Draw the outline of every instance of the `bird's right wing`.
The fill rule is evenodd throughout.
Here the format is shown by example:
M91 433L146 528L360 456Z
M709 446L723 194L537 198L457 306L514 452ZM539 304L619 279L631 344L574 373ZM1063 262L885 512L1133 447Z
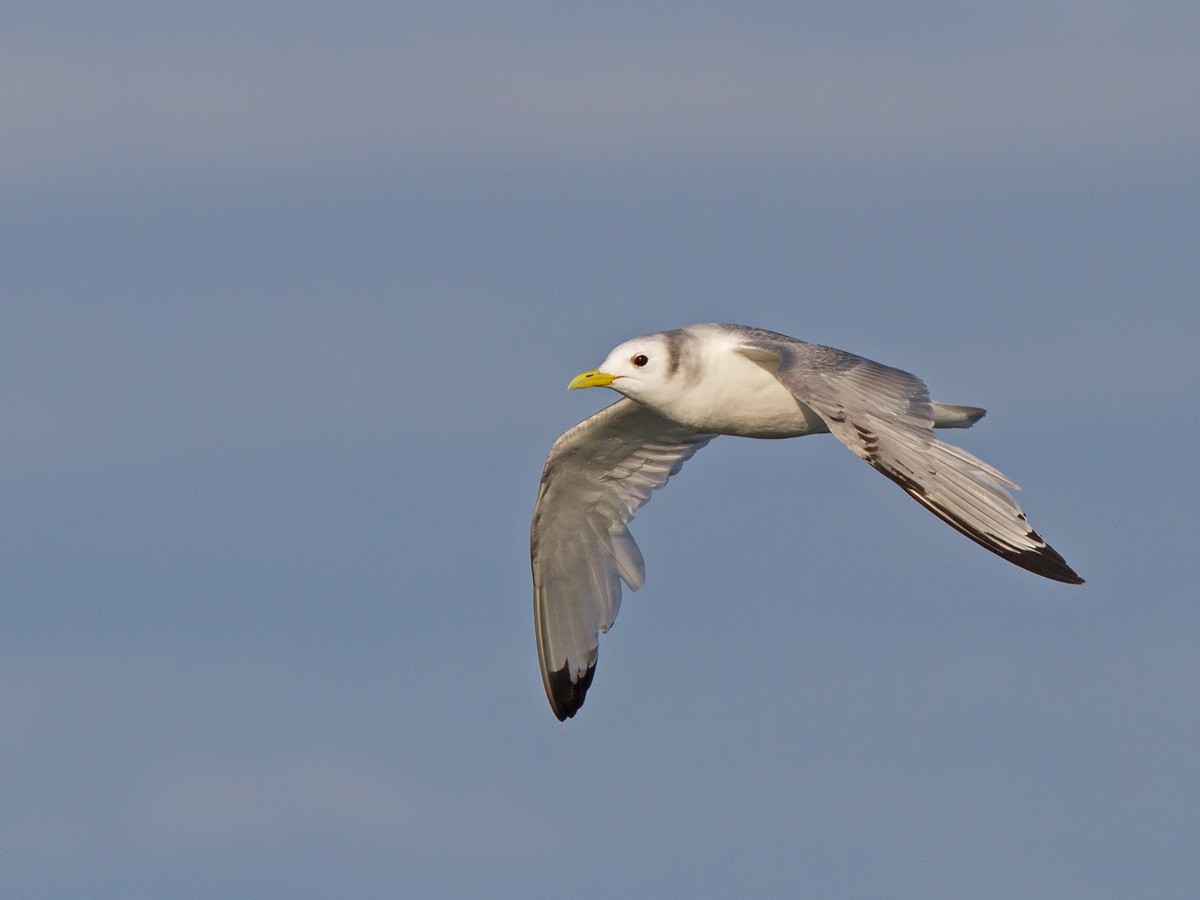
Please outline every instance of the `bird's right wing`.
M531 525L531 549L536 637L544 685L552 710L561 721L574 715L583 703L596 663L599 633L611 627L620 605L622 580L634 591L644 582L643 558L626 526L636 512L712 435L696 433L669 421L636 402L623 398L565 432L553 445L545 466Z

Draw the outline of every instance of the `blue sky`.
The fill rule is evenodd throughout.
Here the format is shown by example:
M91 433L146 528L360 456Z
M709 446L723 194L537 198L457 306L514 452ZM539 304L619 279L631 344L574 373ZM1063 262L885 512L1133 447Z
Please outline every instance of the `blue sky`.
M0 529L0 894L43 897L604 896L1186 896L1200 877L1200 622L1190 564L1199 484L1190 456L1195 439L1200 129L1194 4L833 5L745 4L733 9L447 5L120 5L18 4L3 15L0 168L4 326L0 331L0 468L7 514ZM602 643L596 680L581 715L560 725L543 699L533 642L527 537L540 468L553 438L610 399L564 386L633 334L700 321L742 321L844 348L918 373L938 399L988 407L988 418L954 438L1021 484L1029 518L1089 583L1066 588L1011 567L955 534L830 439L713 442L634 521L648 576Z

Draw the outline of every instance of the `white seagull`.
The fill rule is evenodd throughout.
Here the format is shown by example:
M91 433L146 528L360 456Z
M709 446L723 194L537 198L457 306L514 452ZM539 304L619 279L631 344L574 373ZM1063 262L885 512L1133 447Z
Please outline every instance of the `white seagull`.
M936 439L932 428L967 428L984 415L985 409L931 402L926 384L912 374L833 348L812 344L766 330L731 324L699 324L636 338L615 348L600 367L574 377L567 389L605 386L625 396L564 433L554 442L543 472L531 527L535 628L544 687L554 714L562 721L579 711L595 671L599 635L613 625L621 599L621 581L636 591L644 581L644 560L627 527L635 512L697 451L717 435L781 438L831 432L849 449L892 480L928 510L988 550L1021 567L1052 580L1079 585L1083 581L1032 527L1008 491L1018 487L993 467L960 448Z

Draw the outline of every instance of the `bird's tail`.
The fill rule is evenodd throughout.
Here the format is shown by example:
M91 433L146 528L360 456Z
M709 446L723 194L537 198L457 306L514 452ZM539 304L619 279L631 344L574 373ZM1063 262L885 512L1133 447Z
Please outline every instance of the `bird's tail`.
M936 402L932 402L934 420L932 425L936 428L967 428L973 425L986 414L986 410L978 407L947 404Z

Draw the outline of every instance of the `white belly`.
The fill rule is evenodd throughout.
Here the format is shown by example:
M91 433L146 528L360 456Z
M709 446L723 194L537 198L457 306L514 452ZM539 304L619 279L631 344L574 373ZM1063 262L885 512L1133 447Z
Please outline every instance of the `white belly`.
M718 365L707 365L703 379L690 390L683 393L670 407L658 410L671 419L704 432L760 438L781 438L829 432L824 422L810 407L798 402L773 374L739 354L722 354Z

